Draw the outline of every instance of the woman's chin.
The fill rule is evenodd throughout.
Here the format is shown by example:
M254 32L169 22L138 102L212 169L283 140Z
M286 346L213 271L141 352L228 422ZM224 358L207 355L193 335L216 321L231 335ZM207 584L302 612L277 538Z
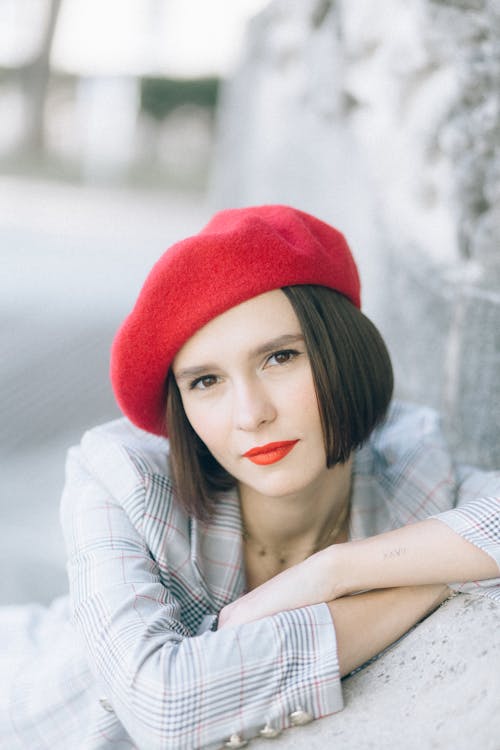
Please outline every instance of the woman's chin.
M264 477L261 481L243 481L238 483L240 490L244 488L253 494L257 494L265 497L279 499L294 496L302 492L306 492L309 484L302 479L285 476Z

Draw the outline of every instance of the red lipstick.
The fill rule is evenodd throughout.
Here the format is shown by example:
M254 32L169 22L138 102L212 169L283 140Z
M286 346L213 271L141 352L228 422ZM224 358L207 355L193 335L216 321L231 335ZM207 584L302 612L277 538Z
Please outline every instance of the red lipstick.
M291 441L286 441L274 442L251 449L242 455L258 465L268 465L282 460L292 449L299 440L293 440Z

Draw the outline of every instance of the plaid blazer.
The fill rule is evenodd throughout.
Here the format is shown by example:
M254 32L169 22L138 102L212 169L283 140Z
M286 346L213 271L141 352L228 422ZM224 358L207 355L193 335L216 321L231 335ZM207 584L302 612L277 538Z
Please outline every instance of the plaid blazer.
M145 433L122 419L86 432L80 446L69 451L61 515L67 549L70 595L57 600L50 608L30 607L0 609L0 639L8 655L0 657L0 746L13 750L117 750L136 748L147 750L217 748L227 741L235 748L267 727L267 733L338 711L343 707L334 626L325 603L286 612L238 627L214 632L211 628L218 611L245 591L239 506L235 493L222 496L214 519L206 525L188 516L176 501L168 474L168 441ZM362 538L434 515L494 558L500 566L500 475L453 466L434 411L395 403L384 423L355 457L350 539ZM471 584L453 584L457 590L474 590L500 600L500 578Z

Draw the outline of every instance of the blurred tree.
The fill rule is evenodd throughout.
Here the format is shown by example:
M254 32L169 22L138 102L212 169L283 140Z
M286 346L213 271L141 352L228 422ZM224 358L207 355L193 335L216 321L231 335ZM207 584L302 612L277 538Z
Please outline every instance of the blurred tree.
M57 22L63 0L48 0L45 26L41 35L40 44L37 54L19 71L28 102L26 129L22 147L35 157L39 157L43 154L45 137L45 104L50 77L50 57Z
M185 104L193 104L211 110L215 110L220 80L214 77L191 79L175 79L163 77L145 76L141 78L141 110L148 113L157 120L162 120L178 107Z

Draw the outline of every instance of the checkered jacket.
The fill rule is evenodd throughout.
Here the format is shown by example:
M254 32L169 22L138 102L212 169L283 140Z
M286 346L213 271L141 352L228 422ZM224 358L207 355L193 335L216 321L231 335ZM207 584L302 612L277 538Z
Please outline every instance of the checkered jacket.
M168 474L168 441L142 432L123 419L91 430L69 454L61 515L67 549L70 594L48 609L24 608L15 630L24 650L4 673L8 695L0 709L0 746L14 750L90 750L218 748L232 736L233 746L256 735L266 725L277 730L288 728L297 716L322 717L343 709L334 627L326 604L305 607L218 632L211 629L215 614L245 591L238 497L229 492L219 501L213 521L204 524L188 516L177 503ZM500 475L453 467L434 411L394 403L387 420L355 456L350 539L359 539L434 515L494 558L500 566ZM474 590L500 600L500 579L453 586L458 590Z

